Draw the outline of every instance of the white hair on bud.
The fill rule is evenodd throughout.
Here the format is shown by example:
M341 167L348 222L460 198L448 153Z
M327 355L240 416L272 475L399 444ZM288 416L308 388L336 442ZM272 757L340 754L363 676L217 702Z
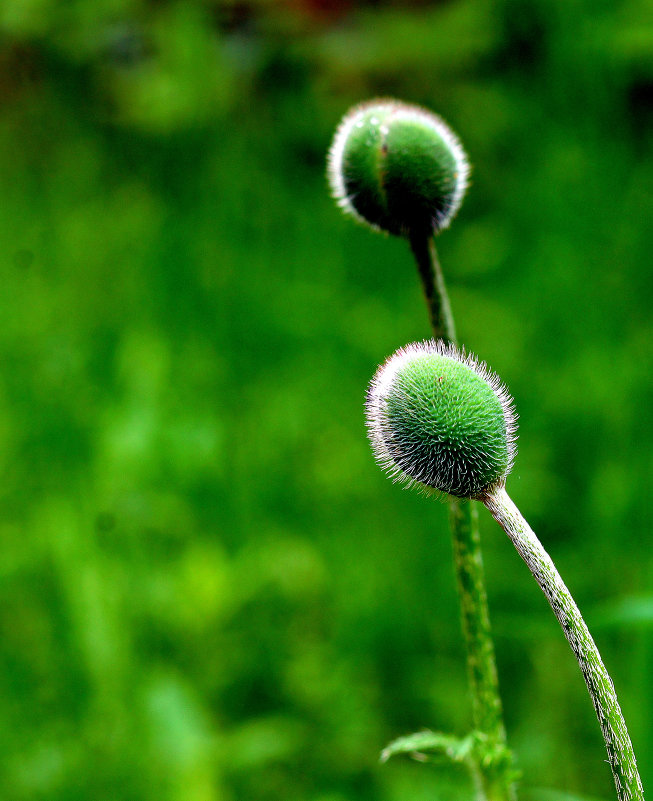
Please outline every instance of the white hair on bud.
M347 140L354 127L362 127L363 123L361 117L370 107L378 105L379 101L369 101L357 105L348 111L340 122L337 129L327 155L327 176L332 196L343 211L353 217L359 222L369 225L376 230L381 230L378 226L370 223L354 208L351 197L347 193L344 178L343 159Z

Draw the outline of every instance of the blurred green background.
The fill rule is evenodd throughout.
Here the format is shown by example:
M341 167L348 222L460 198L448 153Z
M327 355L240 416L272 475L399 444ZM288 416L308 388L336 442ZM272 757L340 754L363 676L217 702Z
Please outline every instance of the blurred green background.
M521 417L520 452L508 488L553 556L585 615L614 678L648 789L653 791L653 558L649 501L653 468L653 192L653 3L649 0L449 0L445 2L81 0L3 0L0 4L0 464L0 797L5 801L416 801L471 798L467 777L458 770L399 759L381 767L377 754L390 739L424 727L465 734L470 717L445 506L393 486L373 463L364 432L361 399L377 364L398 346L428 336L427 317L406 243L373 234L341 216L327 194L324 155L339 118L353 103L383 94L423 104L442 114L461 136L474 166L473 184L457 220L438 240L461 339L509 383ZM550 788L584 798L615 797L598 727L574 660L540 591L500 530L481 513L487 578L509 737L523 772L522 801L562 801Z

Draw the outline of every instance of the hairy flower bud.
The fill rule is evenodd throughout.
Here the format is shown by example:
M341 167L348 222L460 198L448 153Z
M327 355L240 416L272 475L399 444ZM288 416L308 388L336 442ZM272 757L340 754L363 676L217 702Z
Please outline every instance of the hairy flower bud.
M356 106L345 115L336 132L328 157L328 176L333 195L345 212L375 228L397 235L437 233L447 227L459 208L467 186L469 167L465 153L457 137L440 117L422 108L392 100L375 100Z
M375 456L382 467L397 479L464 498L477 498L503 484L512 466L515 451L516 419L512 399L498 377L474 357L440 341L431 340L402 347L378 369L369 387L366 404L367 427Z

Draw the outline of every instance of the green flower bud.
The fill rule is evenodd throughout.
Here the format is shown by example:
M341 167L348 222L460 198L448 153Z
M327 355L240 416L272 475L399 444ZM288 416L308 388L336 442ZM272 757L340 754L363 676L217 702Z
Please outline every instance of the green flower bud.
M498 377L474 357L440 341L431 340L402 347L378 369L369 387L366 403L367 426L375 458L395 479L464 498L478 498L504 484L515 457L516 416L512 399Z
M465 153L457 137L440 117L420 107L404 104L395 100L376 100L356 106L345 115L336 132L328 157L328 177L333 195L345 212L376 229L399 235L414 233L437 233L447 227L459 208L467 186L469 166Z

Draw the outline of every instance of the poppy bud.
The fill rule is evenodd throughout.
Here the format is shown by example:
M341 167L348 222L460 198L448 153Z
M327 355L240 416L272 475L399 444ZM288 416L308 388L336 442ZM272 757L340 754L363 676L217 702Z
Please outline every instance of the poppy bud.
M402 347L378 369L369 387L366 403L366 416L369 435L376 461L396 479L464 498L478 498L504 483L515 455L516 417L512 399L498 377L474 357L440 341L431 340Z
M375 100L356 106L345 115L336 132L328 157L328 177L333 195L345 212L377 229L396 235L435 234L447 227L459 208L467 186L469 166L465 153L457 137L440 117L418 106L408 105L395 100Z

